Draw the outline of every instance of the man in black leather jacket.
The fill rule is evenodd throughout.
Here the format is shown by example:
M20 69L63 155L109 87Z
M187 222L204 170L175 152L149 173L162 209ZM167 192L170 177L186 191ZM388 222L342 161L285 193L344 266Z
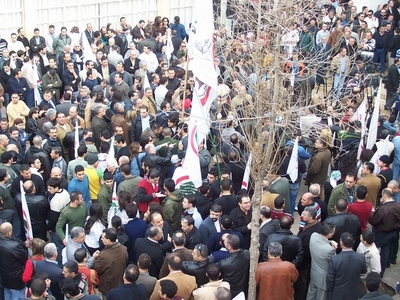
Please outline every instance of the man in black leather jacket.
M301 239L297 236L293 235L290 229L292 224L292 219L288 216L283 216L280 220L280 229L276 231L276 233L269 235L264 245L263 261L268 261L268 245L272 242L279 242L282 246L283 252L281 256L281 260L292 262L297 268L301 263L303 259L303 250L302 243Z
M332 241L333 240L340 244L340 238L341 234L345 232L349 232L353 237L354 241L353 248L355 252L360 242L361 227L359 219L357 216L349 212L347 212L348 204L347 200L343 199L339 199L335 206L335 210L336 214L327 218L325 221L335 225L335 233L332 237Z
M28 253L22 242L15 240L12 236L13 227L10 223L7 222L0 225L0 276L2 279L5 295L8 295L9 298L18 299L24 298L25 284L22 280L22 276L25 264L28 258Z
M225 248L229 251L229 255L224 259L219 262L221 270L221 277L230 284L232 297L233 298L243 291L247 299L250 259L250 255L248 250L244 250L240 249L240 240L238 236L234 234L229 234L225 241Z
M208 278L206 275L207 268L209 264L214 262L214 257L208 255L208 250L206 245L202 244L197 244L194 249L192 253L193 259L192 261L183 261L182 266L182 272L196 277L196 282L199 287L209 282Z
M30 214L31 222L33 233L33 238L39 238L47 242L46 229L46 224L47 214L50 209L50 206L48 201L44 196L40 195L36 195L36 189L34 184L32 180L27 180L24 184L24 188L26 195L26 199L28 207ZM21 194L18 194L15 199L17 210L22 218L22 213Z

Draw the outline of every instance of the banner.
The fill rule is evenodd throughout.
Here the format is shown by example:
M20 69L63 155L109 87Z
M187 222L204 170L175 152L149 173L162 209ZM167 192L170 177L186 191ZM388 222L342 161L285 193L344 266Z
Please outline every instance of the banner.
M370 162L374 164L375 168L374 169L374 174L378 174L380 172L380 168L378 165L378 161L381 155L389 155L389 138L390 136L388 135L385 140L384 140L382 145L378 148L374 155L371 159Z
M189 181L192 181L196 188L200 187L202 184L201 170L199 156L198 145L197 134L196 136L197 128L197 124L196 119L191 117L189 126L188 127L188 145L186 151L183 167L186 172L185 176L189 175ZM181 179L178 177L177 181Z
M368 137L366 147L366 149L372 149L377 139L378 122L379 118L379 107L381 99L382 82L381 78L377 94L376 98L375 96L374 108L368 132Z
M26 239L29 241L33 239L33 233L31 223L30 215L28 207L26 200L25 192L24 190L23 183L21 180L20 183L21 200L22 208L22 214L25 231Z
M287 170L287 174L288 174L290 178L293 183L297 181L298 177L298 137L296 137L292 150L291 156L289 162Z
M248 189L249 181L251 169L252 158L252 154L250 153L248 160L246 164L244 175L243 177L241 189L249 190Z
M74 151L75 159L79 158L78 157L79 140L79 133L78 129L79 125L77 124L79 124L79 120L77 120L75 125L75 129L74 144Z
M196 124L198 140L202 140L209 132L209 112L211 104L217 97L217 74L214 62L214 46L213 39L214 25L212 0L194 0L193 17L191 28L189 35L188 50L188 59L189 69L193 71L195 81L195 85L193 93L191 119L196 117Z

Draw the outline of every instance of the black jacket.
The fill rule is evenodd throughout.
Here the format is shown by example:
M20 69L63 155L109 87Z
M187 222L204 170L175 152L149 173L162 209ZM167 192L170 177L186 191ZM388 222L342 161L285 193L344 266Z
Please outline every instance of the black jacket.
M194 249L195 246L201 243L202 243L202 239L200 231L196 228L198 227L193 226L193 229L189 232L186 235L186 240L185 247L188 249Z
M293 263L297 268L302 263L303 257L303 250L302 243L301 239L297 236L293 235L289 229L280 229L275 233L269 235L264 245L264 251L263 255L264 261L268 261L268 245L273 242L279 242L282 246L282 250L283 252L280 258L284 261L288 261Z
M398 69L395 64L392 64L389 68L388 74L387 77L388 79L385 85L386 89L390 92L396 92L399 85L400 76L398 70Z
M133 298L137 300L144 300L148 299L147 297L147 293L146 286L143 284L139 284L133 283L131 284L122 284L118 287L111 290L109 292L107 295L107 300L133 299L131 298Z
M64 149L68 149L68 153L69 161L70 161L76 158L75 155L74 142L75 144L75 130L72 131L67 133L64 138L63 141L63 143ZM83 131L80 127L78 130L78 133L79 141L82 141Z
M250 259L250 255L248 250L240 250L235 252L231 253L224 259L219 262L221 270L221 277L230 284L230 289L232 294L232 298L236 297L242 290L245 294L247 299L247 294L249 273Z
M44 196L40 195L36 195L26 194L26 199L28 207L30 214L32 228L34 237L43 239L45 241L47 240L46 233L46 223L47 215L50 209L50 206L48 201ZM15 197L16 206L18 212L21 218L22 216L22 211L21 196L20 194Z
M229 215L232 219L233 224L232 229L233 230L241 233L243 237L244 241L245 244L244 249L249 249L250 245L250 238L251 232L247 227L248 223L250 223L252 214L252 208L248 213L249 220L247 221L244 214L241 210L240 207L236 207L238 208L233 209Z
M31 174L31 179L35 185L36 191L36 195L40 195L45 196L46 192L46 191L42 178L39 176L35 174ZM21 176L23 175L19 175L19 176L15 178L12 184L11 189L11 195L14 199L18 193L19 195L20 193L20 181L24 182L28 181Z
M264 246L265 243L269 235L270 235L277 232L276 231L280 229L279 221L278 219L274 219L270 221L269 222L259 229L259 241L260 246L259 250L260 256L260 260L262 257L262 253Z
M151 264L148 270L150 276L154 277L159 278L159 273L163 264L164 260L164 254L159 244L152 241L147 238L137 238L134 245L134 251L137 262L140 254L144 253L148 254L151 258Z
M342 233L347 232L351 233L354 239L354 246L356 250L359 243L359 237L361 233L361 227L359 219L357 216L349 212L344 213L339 213L328 218L324 221L331 223L335 225L335 233L331 238L339 244L340 242L340 237Z
M131 125L129 129L130 143L134 142L135 141L140 142L140 138L143 131L142 128L141 116L140 115L134 119L133 120ZM154 121L154 117L150 115L149 114L150 120L149 119L150 127L153 121Z
M215 260L213 256L209 256L206 260L200 261L184 261L182 264L182 272L186 274L194 276L196 278L196 282L199 287L209 282L208 278L206 275L206 271L209 264L214 262Z
M51 262L44 260L42 261L37 261L35 267L35 271L36 273L41 272L45 272L49 275L48 276L51 281L50 290L51 291L53 296L58 300L63 300L64 296L61 292L60 285L59 287L60 283L64 278L62 274L62 268L56 263Z
M310 238L311 236L314 232L321 233L322 227L321 223L319 221L315 221L317 222L313 225L306 224L302 231L298 232L298 237L301 239L303 248L303 258L302 262L299 267L299 269L310 269L311 265L311 257L309 245L310 243Z
M22 243L12 238L8 238L0 235L0 276L2 279L3 287L9 289L14 289L19 290L24 288L25 284L22 280L22 275L24 271L25 264L28 258L28 253L26 249Z

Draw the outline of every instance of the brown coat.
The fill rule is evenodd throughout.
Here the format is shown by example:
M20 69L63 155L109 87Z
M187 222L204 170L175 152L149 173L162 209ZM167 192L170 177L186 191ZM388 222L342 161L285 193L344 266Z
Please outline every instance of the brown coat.
M292 283L296 282L298 278L298 272L295 267L291 262L283 261L279 258L269 258L267 262L259 263L256 272L256 283L258 290L257 299L260 300L269 299L292 300L294 291L292 285Z
M160 285L160 281L167 279L174 281L178 287L177 295L181 297L186 300L190 300L194 299L192 294L195 289L197 289L197 286L195 277L193 276L182 273L182 271L174 271L171 273L166 277L157 281L152 294L150 298L150 300L159 300L160 298L159 293Z
M180 257L181 259L181 261L189 261L193 260L192 251L184 247L184 248L175 249L174 252L171 253L167 255L162 266L160 270L159 277L160 279L165 277L169 274L168 263L169 258L173 255L176 255Z
M373 207L376 207L376 202L377 198L380 188L381 184L381 180L374 174L367 174L366 176L357 181L358 186L363 185L367 187L368 192L366 197L365 200L371 203L372 203Z
M95 260L94 269L97 273L99 277L99 290L104 296L112 289L117 287L123 283L123 275L126 268L128 264L128 255L127 248L119 243L117 242L109 246L106 246Z
M126 142L129 146L129 128L127 123L123 115L124 114L121 114L117 113L113 115L111 119L112 129L115 130L115 127L118 126L122 127L123 131L123 135Z
M315 149L314 154L310 160L308 172L308 179L310 183L317 183L321 185L323 185L325 182L327 178L327 174L331 156L331 152L326 148L321 148L323 149Z

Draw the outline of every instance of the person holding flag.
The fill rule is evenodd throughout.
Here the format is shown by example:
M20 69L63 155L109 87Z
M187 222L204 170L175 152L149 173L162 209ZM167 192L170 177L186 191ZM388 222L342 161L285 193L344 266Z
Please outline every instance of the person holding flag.
M305 173L307 169L305 163L302 158L299 157L298 152L298 139L296 138L293 146L285 146L285 156L279 169L278 174L279 175L288 179L290 187L290 211L292 215L294 214L296 203L297 196L300 188L300 182L302 175L300 175Z

